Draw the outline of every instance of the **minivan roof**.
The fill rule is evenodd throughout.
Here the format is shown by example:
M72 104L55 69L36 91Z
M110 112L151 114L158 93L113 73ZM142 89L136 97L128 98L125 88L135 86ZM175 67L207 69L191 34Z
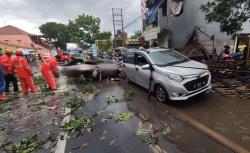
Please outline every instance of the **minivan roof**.
M130 49L129 52L156 52L161 51L168 50L170 49L164 48L160 48L159 47L155 48L143 49Z
M167 50L170 50L166 48L162 48L156 47L158 48L150 48L146 50L149 52L155 52Z

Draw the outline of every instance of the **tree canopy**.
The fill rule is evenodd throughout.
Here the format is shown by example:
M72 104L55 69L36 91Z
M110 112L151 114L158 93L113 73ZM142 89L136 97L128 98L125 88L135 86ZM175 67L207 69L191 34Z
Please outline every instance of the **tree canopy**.
M134 39L138 39L141 35L141 31L139 29L138 31L134 31L136 32L129 38Z
M69 37L67 31L67 25L59 23L53 22L50 22L46 23L40 26L39 28L41 32L44 36L48 38L49 41L53 41L54 42L56 47L60 47L64 48L66 44L69 40Z
M59 23L53 22L49 22L42 25L39 28L42 34L47 37L49 41L54 41L54 45L57 47L65 48L67 42L77 43L81 46L79 47L85 48L91 46L95 41L99 33L100 29L100 22L101 22L99 18L89 15L87 15L83 14L78 16L75 20L70 21L67 25Z
M71 40L71 42L77 43L83 48L91 46L95 41L100 30L100 25L101 21L100 19L90 15L81 14L83 15L79 15L75 20L71 21L69 21L68 28L69 35Z
M109 40L100 40L96 42L97 48L99 51L110 51L112 47L112 42Z
M101 32L97 35L97 39L100 40L107 40L111 39L112 33L109 31L103 31L105 32Z
M203 12L205 12L207 22L216 22L220 23L220 29L222 32L226 32L228 35L232 35L240 31L242 31L242 27L244 23L248 21L250 17L250 1L248 0L213 0L215 1L210 1L200 7Z

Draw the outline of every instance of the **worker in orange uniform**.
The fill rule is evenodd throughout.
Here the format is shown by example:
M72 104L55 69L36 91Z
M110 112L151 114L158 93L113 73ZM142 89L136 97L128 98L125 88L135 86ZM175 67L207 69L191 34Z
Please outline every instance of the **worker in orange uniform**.
M59 74L57 74L58 72L57 67L53 66L53 62L54 64L55 62L51 54L47 53L45 55L44 53L43 59L43 63L41 65L41 72L46 81L49 86L51 90L57 90L56 76Z
M24 56L23 57L23 52L22 50L18 50L16 51L16 55L17 57L13 60L13 64L16 71L18 75L24 95L27 95L29 92L29 90L34 93L36 92L36 88L34 83L33 78L32 70L28 63L28 62Z
M9 88L11 81L14 87L14 92L18 92L19 90L17 82L17 79L14 74L14 70L12 61L13 59L11 57L13 53L11 50L5 50L5 54L0 57L0 60L4 70L4 76L6 85L5 88L5 92L8 93L9 93Z
M58 63L56 58L50 54L49 53L50 63L52 70L53 73L56 78L59 77Z
M1 64L0 65L0 102L1 100L5 100L8 98L4 95L5 87L5 81L3 73L4 74L3 72L3 68Z
M5 89L5 84L4 73L3 66L1 64L1 60L0 62L0 102L1 100L5 100L8 98L4 95ZM2 56L3 52L3 51L0 47L0 58Z

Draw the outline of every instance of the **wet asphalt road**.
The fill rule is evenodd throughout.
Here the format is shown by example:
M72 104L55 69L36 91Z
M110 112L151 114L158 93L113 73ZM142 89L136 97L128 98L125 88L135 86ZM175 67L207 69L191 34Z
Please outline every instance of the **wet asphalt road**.
M250 110L248 101L233 101L218 97L217 95L211 93L206 96L199 96L186 102L172 103L169 105L158 103L153 96L150 102L147 99L147 91L133 84L132 85L135 90L135 94L132 100L126 103L112 104L99 115L95 119L95 126L94 131L90 133L86 132L78 138L74 138L75 134L71 133L66 145L66 153L70 152L75 153L81 152L94 153L140 153L155 152L154 149L146 144L143 144L133 133L140 128L147 128L149 124L153 124L155 129L159 129L164 121L171 126L171 133L167 136L160 136L159 146L163 149L162 150L168 153L184 152L191 153L225 153L232 152L205 135L188 125L168 114L169 109L173 109L181 112L191 117L233 141L249 149L249 140L247 139L249 127L249 113L243 116L237 115L237 111L241 113L247 113L247 109ZM87 104L84 108L77 111L74 115L81 116L85 113L89 114L93 114L107 106L106 97L109 93L117 97L123 98L123 84L117 83L105 83L103 84L97 84L100 91L91 102ZM107 124L101 121L102 118L108 117L110 113L122 113L128 111L132 112L136 115L127 121L117 123L113 120L108 120ZM149 118L148 122L144 123L140 120L139 113ZM87 147L80 149L73 149L81 146L87 142ZM103 132L107 133L103 140ZM235 121L239 122L237 125ZM242 129L238 129L242 126ZM236 105L238 109L236 110Z

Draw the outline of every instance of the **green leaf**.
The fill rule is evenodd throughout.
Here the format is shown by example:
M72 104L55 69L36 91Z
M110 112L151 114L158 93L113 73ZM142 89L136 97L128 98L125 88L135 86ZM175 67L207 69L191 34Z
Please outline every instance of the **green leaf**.
M135 115L131 112L126 112L124 113L120 113L122 114L115 115L115 119L117 123L118 122L126 121L131 118L133 117L131 116Z
M60 128L64 131L67 132L71 132L84 130L88 130L93 128L94 124L93 120L90 118L86 116L83 116L83 117L75 119L72 119L68 122L64 123L64 125Z

